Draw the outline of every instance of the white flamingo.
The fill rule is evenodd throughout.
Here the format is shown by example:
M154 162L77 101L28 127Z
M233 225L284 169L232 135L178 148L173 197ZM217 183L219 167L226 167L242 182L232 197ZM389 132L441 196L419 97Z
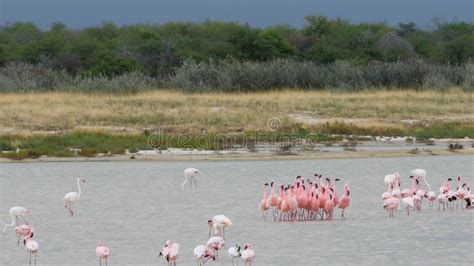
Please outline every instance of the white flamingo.
M242 254L241 253L241 249L240 245L236 244L235 246L229 248L228 250L228 254L232 259L232 265L234 265L234 259L238 259ZM237 261L237 266L238 264L238 260Z
M26 219L25 220L25 215L29 214L29 210L23 207L11 207L9 211L9 215L10 215L12 220L11 224L5 224L3 230L3 234L7 233L6 232L7 227L13 227L15 224L15 220L16 222L16 226L20 225L19 224L18 218L21 217L26 225L28 225L28 223Z
M231 220L227 217L225 215L219 214L221 215L215 215L212 219L208 220L209 230L209 238L211 235L211 231L212 227L214 230L214 234L217 235L222 235L223 239L225 239L225 229L226 227L230 227L233 225Z
M185 185L188 181L189 178L190 184L190 188L192 188L193 181L197 190L197 185L196 176L202 173L201 172L201 171L195 168L188 168L184 170L184 174L185 178L183 183L182 184L182 188L183 190Z
M415 169L410 172L412 176L419 177L417 178L422 178L424 182L431 191L431 187L430 185L427 181L426 179L427 173L424 169Z
M84 178L77 178L77 180L78 192L70 192L65 195L63 199L64 201L64 207L69 210L70 216L73 216L74 212L72 210L72 203L79 201L79 200L81 196L81 188L80 183L84 183L86 182Z

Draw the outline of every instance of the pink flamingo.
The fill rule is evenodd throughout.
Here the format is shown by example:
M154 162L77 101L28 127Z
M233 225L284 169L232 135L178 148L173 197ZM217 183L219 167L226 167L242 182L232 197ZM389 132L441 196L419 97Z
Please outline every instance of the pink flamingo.
M319 193L320 210L324 210L326 204L327 198L327 187L324 185L319 186L321 187L320 194ZM323 214L324 212L322 211L321 214L321 219L323 219Z
M170 240L167 240L162 250L158 255L164 257L167 261L169 266L176 266L176 262L179 252L180 245L178 243L174 243Z
M467 192L469 191L465 190L466 183L462 184L462 176L458 176L457 178L458 182L457 189L455 193L456 198L461 201L461 208L465 208L463 206L463 201L465 197L468 193ZM458 205L458 203L456 206L457 209Z
M241 256L245 263L245 265L251 265L253 260L255 257L255 253L253 249L253 245L249 243L248 243L244 245L244 249Z
M16 226L20 225L19 224L19 217L21 217L25 224L28 225L28 223L26 219L25 220L25 216L29 214L30 212L29 210L23 207L13 207L9 209L9 214L12 220L12 223L10 224L5 224L3 230L3 234L7 233L6 232L7 227L13 227L15 224L15 220L16 222Z
M332 183L333 195L334 206L337 206L339 203L339 198L337 192L337 186L336 182L340 181L340 179L339 178L335 178L333 182Z
M28 236L31 238L34 236L34 232L33 228L28 225L20 225L14 228L14 230L18 237L17 244L17 246L19 246L20 238L22 235L24 239Z
M29 254L29 265L33 264L32 263L32 255L34 255L34 265L36 265L36 259L39 246L38 242L35 241L30 238L31 237L27 235L24 239L23 244L24 242L26 252Z
M433 207L433 203L437 198L436 193L434 191L430 191L426 193L425 197L428 199L429 203L429 207L431 208Z
M272 209L273 220L276 220L276 211L278 204L279 204L278 199L275 193L274 185L274 181L272 179L271 184L271 191L268 200L267 205L271 207Z
M333 215L334 206L334 202L332 197L333 197L332 193L329 194L329 199L326 201L324 211L325 209L326 215L326 220L328 220L332 219Z
M311 211L314 216L315 221L316 220L318 211L319 211L320 205L319 196L317 191L313 192L312 191L311 204Z
M342 197L341 198L339 202L339 208L342 209L341 219L343 219L345 220L344 212L346 208L348 208L350 205L350 192L349 185L347 184L345 184L344 188L344 192Z
M415 200L414 196L408 196L403 198L402 197L402 202L405 204L407 213L407 216L409 216L410 210L410 206L413 210L415 207Z
M293 220L296 218L296 212L298 207L298 203L296 197L294 189L294 187L290 187L290 188L288 191L288 202L290 209L290 219Z
M259 210L262 211L263 219L265 222L266 218L266 214L269 207L267 200L266 189L265 189L268 184L266 182L263 187L263 196L261 201L259 205Z
M223 238L219 236L212 236L207 242L207 246L210 248L214 249L214 252L216 260L218 260L218 250L224 247L225 246L225 242Z
M387 191L382 194L382 200L385 200L389 198L393 197L392 191L393 189L393 185L391 184L389 184L387 188Z
M400 201L398 198L393 197L386 200L385 201L383 207L385 209L389 212L389 217L392 217L393 219L394 215L393 214L396 208L397 209L399 207Z
M74 213L72 210L72 204L75 202L79 201L79 200L81 196L81 188L80 183L84 183L86 182L84 178L77 178L77 180L78 192L70 192L66 194L65 195L63 199L64 203L64 207L69 210L70 217L71 215L72 217Z
M280 218L281 221L283 217L282 216L288 213L290 209L290 205L289 205L286 193L284 192L285 190L283 185L281 185L280 195L281 201L281 205Z
M197 245L193 251L193 252L196 257L197 261L197 264L200 266L204 265L209 259L211 259L215 262L216 258L211 249L209 248L205 245Z
M105 261L106 266L107 266L107 260L109 256L109 249L105 246L104 245L102 240L98 240L97 245L95 252L96 252L96 257L99 258L99 262L100 266L103 258Z

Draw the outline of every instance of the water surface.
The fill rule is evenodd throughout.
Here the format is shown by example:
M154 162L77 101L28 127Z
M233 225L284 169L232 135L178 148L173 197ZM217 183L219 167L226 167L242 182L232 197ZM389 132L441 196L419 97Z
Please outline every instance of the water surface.
M467 264L474 259L473 211L439 212L435 209L424 209L423 213L407 217L403 212L397 212L395 219L389 219L381 206L381 195L384 190L383 175L397 171L402 174L402 187L408 186L409 171L417 167L428 170L428 179L434 188L438 188L445 177L463 174L472 183L474 156L433 156L429 157L281 161L104 162L0 163L0 221L2 225L10 221L7 210L13 206L25 206L31 210L28 220L36 230L35 239L41 244L37 265L99 265L94 252L97 239L102 239L112 252L108 265L167 265L157 255L160 246L169 238L181 244L178 265L196 265L192 252L195 245L206 243L208 232L207 219L216 214L225 214L233 220L235 226L226 231L227 248L236 243L252 242L257 256L254 265L381 264ZM273 178L278 182L291 183L296 175L310 176L316 171L324 175L338 177L350 184L352 201L344 222L339 220L340 210L335 211L335 221L297 222L263 222L257 207L261 197L261 184ZM29 262L23 247L17 247L13 231L9 230L6 235L0 237L0 265L19 265ZM74 206L75 216L70 218L61 200L65 193L76 190L76 177L85 177L88 182L84 185L82 199ZM181 190L183 170L188 167L196 167L206 174L198 180L199 190ZM208 265L230 265L231 261L223 249L220 261Z

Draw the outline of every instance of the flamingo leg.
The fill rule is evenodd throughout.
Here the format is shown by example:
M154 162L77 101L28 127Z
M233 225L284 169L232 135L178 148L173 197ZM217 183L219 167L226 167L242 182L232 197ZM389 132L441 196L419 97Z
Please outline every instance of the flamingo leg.
M19 243L21 235L19 234L18 233L17 246L19 246Z
M105 260L106 266L108 265L108 261L106 257Z
M32 259L31 258L31 252L29 255L29 265L31 266Z
M36 258L37 256L35 252L34 265L36 266Z
M23 221L25 224L26 225L28 225L28 221L25 219L24 215L21 215L21 217Z

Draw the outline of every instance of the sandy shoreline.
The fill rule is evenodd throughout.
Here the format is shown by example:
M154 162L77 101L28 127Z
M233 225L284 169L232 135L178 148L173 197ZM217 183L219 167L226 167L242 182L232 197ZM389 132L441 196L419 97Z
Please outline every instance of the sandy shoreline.
M417 152L402 150L376 151L352 151L330 152L303 152L293 155L283 155L255 152L251 152L240 154L216 154L196 155L198 154L176 155L161 154L155 155L116 155L92 157L72 157L68 158L54 157L49 157L43 156L36 159L13 160L0 158L0 163L15 163L48 162L81 162L85 161L100 162L109 162L118 161L122 162L145 161L211 161L242 160L307 160L330 159L351 159L377 157L408 157L431 156L445 156L468 155L474 155L474 148L467 148L453 151L445 149L432 150L428 148L419 148Z

